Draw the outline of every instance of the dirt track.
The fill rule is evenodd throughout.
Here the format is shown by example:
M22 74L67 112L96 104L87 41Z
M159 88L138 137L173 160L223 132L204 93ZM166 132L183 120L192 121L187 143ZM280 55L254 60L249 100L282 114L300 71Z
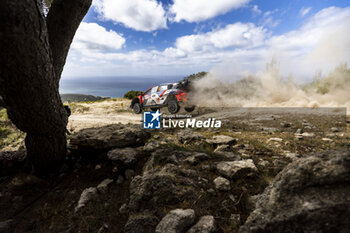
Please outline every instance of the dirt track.
M195 118L205 120L209 118L214 118L229 122L234 125L243 124L249 128L260 128L256 126L262 125L270 127L280 127L280 123L284 121L293 122L295 126L300 125L302 121L306 119L319 128L324 128L339 127L339 122L343 122L342 126L344 128L346 109L336 108L248 108L198 108L191 113L187 113L183 109L176 115L190 115ZM102 101L88 103L74 103L70 105L72 109L72 114L69 119L68 130L74 133L82 129L87 128L98 127L106 125L119 123L126 124L141 124L142 120L142 114L135 115L130 108L130 100L122 99ZM165 107L160 110L165 115L170 115Z

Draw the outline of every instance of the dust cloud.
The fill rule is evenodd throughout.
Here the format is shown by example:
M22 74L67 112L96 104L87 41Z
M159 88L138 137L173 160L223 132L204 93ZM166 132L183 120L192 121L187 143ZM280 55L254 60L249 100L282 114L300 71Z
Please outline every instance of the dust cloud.
M250 75L247 75L233 81L220 79L215 73L211 73L199 80L194 81L193 88L193 100L198 106L219 107L314 107L346 107L350 110L350 70L346 64L339 65L332 72L325 76L318 73L313 77L313 81L306 84L297 84L293 80L293 76L283 77L280 75L278 62L273 60L265 66L267 70Z
M347 107L347 113L350 113L350 69L346 63L350 61L350 34L348 30L350 25L348 12L338 21L334 18L322 18L322 11L306 23L300 30L291 32L283 35L270 38L264 49L258 50L250 56L248 60L243 56L226 61L216 66L202 79L194 81L193 101L200 106L241 107Z

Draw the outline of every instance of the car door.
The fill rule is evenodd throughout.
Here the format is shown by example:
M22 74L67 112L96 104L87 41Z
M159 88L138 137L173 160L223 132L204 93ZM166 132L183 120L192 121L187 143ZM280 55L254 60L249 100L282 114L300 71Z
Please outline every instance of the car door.
M160 85L159 91L157 93L158 97L157 102L157 104L164 104L166 97L166 93L168 89L168 85L162 85L161 87Z
M158 97L157 91L158 91L160 87L158 86L156 86L151 89L150 98L148 102L147 103L148 106L157 105L157 101Z

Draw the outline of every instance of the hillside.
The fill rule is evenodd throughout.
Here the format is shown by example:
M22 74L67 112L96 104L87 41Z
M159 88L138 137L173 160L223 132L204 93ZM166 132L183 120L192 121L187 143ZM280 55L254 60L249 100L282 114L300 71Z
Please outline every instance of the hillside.
M218 112L199 109L192 114L198 119L222 115L224 123L222 129L182 129L142 130L140 126L141 116L133 114L129 109L130 100L120 98L88 103L71 103L72 114L68 127L72 134L68 138L68 153L57 179L43 180L29 174L24 151L1 151L1 161L0 208L9 210L0 214L1 224L16 232L156 232L173 232L170 227L179 227L179 232L239 232L251 232L251 226L268 231L265 227L270 225L283 229L285 223L292 224L295 230L302 229L305 223L294 222L300 213L309 214L309 225L312 229L318 226L326 227L331 221L339 222L343 221L342 215L335 214L348 205L341 197L342 193L350 194L348 185L344 185L350 171L344 160L349 157L349 124L338 124L344 115L338 114L320 117L304 112L290 113L261 109L253 114L244 114L243 110ZM328 193L327 182L335 182L332 187L332 196L313 196L313 192ZM275 222L260 218L259 211L284 220ZM315 212L320 205L329 214L327 220ZM318 204L308 206L298 206L301 201L312 201ZM276 191L286 205L273 199ZM330 205L323 206L324 200L328 200L332 197ZM347 222L335 229L342 230ZM306 171L313 171L312 176Z

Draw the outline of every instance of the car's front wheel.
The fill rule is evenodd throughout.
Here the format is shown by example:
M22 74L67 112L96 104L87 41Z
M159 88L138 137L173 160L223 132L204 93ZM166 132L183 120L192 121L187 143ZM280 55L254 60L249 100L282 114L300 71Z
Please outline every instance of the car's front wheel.
M133 110L135 114L140 114L142 111L142 107L140 103L135 103L133 106Z
M175 99L173 99L169 101L168 104L168 111L172 114L173 114L177 113L180 109L180 107L178 103Z

